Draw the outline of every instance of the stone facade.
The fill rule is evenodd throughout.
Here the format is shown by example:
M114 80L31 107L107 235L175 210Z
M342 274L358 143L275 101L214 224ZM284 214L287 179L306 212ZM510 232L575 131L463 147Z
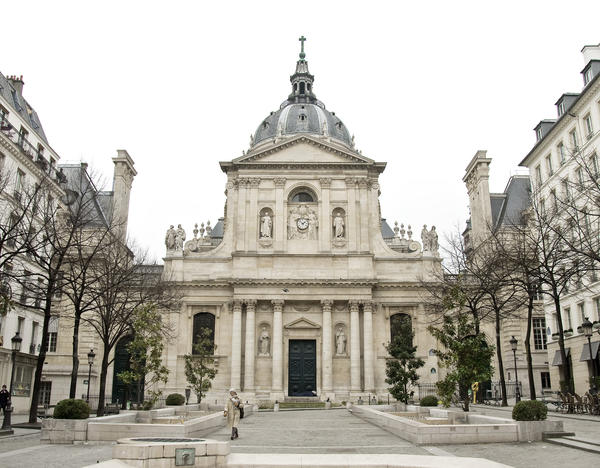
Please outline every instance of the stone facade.
M238 158L219 164L227 177L225 186L226 200L222 239L216 244L196 227L193 238L182 249L174 227L167 232L164 278L182 288L182 308L169 317L179 334L166 348L166 360L171 371L166 392L182 392L186 386L183 355L191 352L196 314L210 314L214 319L215 361L218 371L210 398L221 398L229 386L242 391L243 399L270 400L314 392L322 398L353 399L369 394L388 395L385 380L386 343L390 340L390 317L401 312L411 317L419 355L426 359L422 381L437 381L437 361L427 351L436 346L426 330L421 280L427 281L440 267L435 228L427 239L430 250L423 252L420 243L412 239L411 227L399 229L385 240L379 204L379 177L387 164L368 159L355 149L342 122L315 100L306 61L301 59L292 78L293 92L279 112L279 121L273 114L262 123L247 152ZM304 366L299 387L295 384L294 366L299 362ZM264 137L269 125L280 126L271 138ZM295 362L299 340L307 347ZM328 125L340 130L334 137ZM295 86L304 79L307 86Z

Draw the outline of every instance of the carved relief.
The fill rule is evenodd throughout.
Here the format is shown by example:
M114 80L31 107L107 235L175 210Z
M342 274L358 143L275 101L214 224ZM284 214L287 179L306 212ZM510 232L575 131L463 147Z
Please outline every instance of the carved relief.
M298 206L294 206L289 210L288 225L288 239L309 239L314 240L318 238L318 217L315 211L307 206L307 205L303 203Z

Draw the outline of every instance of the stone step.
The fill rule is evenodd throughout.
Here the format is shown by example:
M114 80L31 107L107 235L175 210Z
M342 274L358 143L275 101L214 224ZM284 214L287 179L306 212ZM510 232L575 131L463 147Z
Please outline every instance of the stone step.
M571 432L559 431L547 431L549 432L544 432L542 433L542 437L544 440L552 438L560 438L564 437L575 436L575 433Z
M545 439L549 443L586 451L591 453L600 454L600 446L574 440L563 438Z
M589 439L582 437L574 437L575 434L570 434L562 437L566 439L574 441L598 446L600 447L600 440L593 439Z
M295 403L310 403L319 402L320 400L321 399L317 396L311 397L295 397L285 396L284 398L284 402Z

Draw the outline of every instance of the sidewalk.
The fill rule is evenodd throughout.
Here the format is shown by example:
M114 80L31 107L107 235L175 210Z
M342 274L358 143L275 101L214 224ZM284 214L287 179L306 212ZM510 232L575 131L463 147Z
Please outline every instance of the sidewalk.
M40 430L36 429L26 429L22 428L14 427L14 424L27 423L28 421L28 415L24 414L19 414L15 415L12 415L11 421L12 427L14 434L6 436L1 436L0 440L4 440L11 439L19 437L31 435L40 434ZM0 419L4 416L0 415Z

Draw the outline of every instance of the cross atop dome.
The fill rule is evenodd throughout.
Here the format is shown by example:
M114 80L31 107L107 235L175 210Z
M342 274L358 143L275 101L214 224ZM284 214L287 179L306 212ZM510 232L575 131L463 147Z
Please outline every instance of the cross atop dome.
M298 39L301 43L301 49L297 63L295 73L290 78L292 85L292 93L289 95L288 100L295 103L302 102L316 102L316 97L312 91L314 76L309 73L308 66L308 62L305 60L304 43L307 39L303 36Z

